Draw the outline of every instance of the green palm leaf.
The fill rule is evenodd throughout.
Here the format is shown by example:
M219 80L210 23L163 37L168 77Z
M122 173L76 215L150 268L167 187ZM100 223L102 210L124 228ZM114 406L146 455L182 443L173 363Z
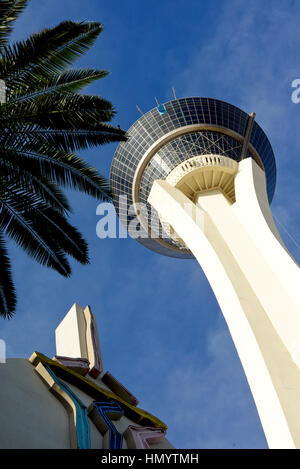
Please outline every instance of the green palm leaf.
M0 218L0 230L7 235L28 253L32 257L43 265L46 265L55 269L61 274L65 276L69 276L71 271L68 263L61 248L53 245L53 240L43 237L40 233L39 229L32 221L32 212L36 210L41 211L46 210L47 206L39 197L14 183L5 184L4 190L2 183Z
M110 200L111 194L108 181L74 152L79 150L127 139L126 133L121 129L108 124L116 114L112 104L102 97L79 93L84 87L108 74L105 70L69 68L74 60L90 48L103 29L100 23L91 22L77 23L66 21L51 29L45 29L23 41L8 45L6 41L14 20L27 2L19 0L5 2L0 1L0 46L2 45L0 60L0 79L6 82L6 102L1 104L0 135L0 257L3 267L0 277L0 316L9 317L14 313L16 300L8 259L3 239L4 235L8 236L30 256L42 265L52 268L65 277L71 276L71 268L66 256L71 256L83 265L89 262L87 244L77 229L69 223L68 216L71 210L62 188L69 188L81 191L101 200Z
M38 209L30 212L30 220L32 225L39 234L41 236L47 239L51 237L53 250L57 244L62 248L64 252L70 255L79 262L84 265L89 263L87 244L77 229L68 222L67 218L58 213L50 207L43 210ZM47 243L51 245L51 241Z
M26 144L21 150L11 148L0 154L0 165L5 165L5 161L9 160L13 166L20 165L20 170L23 166L26 172L37 175L40 174L42 178L46 177L55 184L84 192L98 199L110 200L111 196L107 179L100 175L96 170L92 168L83 160L71 152L65 152L53 146Z
M36 98L44 97L49 94L67 92L77 92L94 81L103 78L110 73L104 70L88 69L71 69L59 74L54 74L44 80L39 81L35 87L36 91L28 92L25 94L21 93L18 95L16 91L15 94L11 99L9 104L11 105L17 102L19 104L22 102L31 101Z
M14 286L12 279L11 267L9 257L6 250L5 241L2 233L0 230L0 263L1 267L0 272L0 315L5 318L10 318L15 310L16 304L16 294Z
M64 214L71 211L71 207L69 205L66 197L57 184L50 181L47 176L42 176L39 165L32 165L30 159L28 164L24 163L24 158L23 160L17 156L15 152L7 151L5 153L5 157L1 157L1 148L0 150L0 174L8 181L18 181L18 184L22 187L27 187L32 193L36 194L50 206L60 213Z
M21 12L23 11L27 4L28 0L1 0L0 5L0 47L3 47L7 42L9 36L12 30L13 23Z
M17 129L22 124L31 123L38 127L46 128L50 126L57 129L79 129L101 130L103 122L110 121L115 114L113 107L110 102L99 96L85 95L74 93L53 93L43 96L37 96L28 100L25 98L18 102L11 101L2 107L2 114L6 122L14 126L17 118ZM120 139L126 139L126 134L123 130L110 126L115 133L119 134Z
M29 91L35 87L37 83L45 79L54 73L60 73L68 66L72 64L77 57L86 52L94 43L104 27L100 23L86 22L75 23L70 21L60 23L57 27L50 29L46 29L31 36L26 40L17 42L12 45L4 47L2 53L2 58L0 61L0 76L6 80L8 89L13 91L15 87L22 87Z

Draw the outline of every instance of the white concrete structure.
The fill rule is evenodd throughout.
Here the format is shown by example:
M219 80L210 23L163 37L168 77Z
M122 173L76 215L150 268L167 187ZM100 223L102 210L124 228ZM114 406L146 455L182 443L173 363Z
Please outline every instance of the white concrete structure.
M79 304L75 303L55 330L56 346L56 355L64 357L86 359L89 363L90 369L89 373L95 378L103 372L103 366L97 326L95 317L91 311L90 307L82 308Z
M1 418L0 449L126 449L169 449L174 448L166 438L167 425L149 413L137 407L138 401L111 373L103 371L101 355L95 318L89 306L82 308L79 304L74 304L56 330L57 355L51 359L35 351L29 359L8 359L0 365L0 414Z
M156 180L153 184L148 200L157 211L163 226L174 240L192 253L198 261L210 282L225 318L246 374L270 448L300 448L300 272L298 266L285 247L274 224L267 198L265 173L252 158L243 159L240 163L218 155L202 155L187 160L175 169L163 180Z
M276 160L270 143L263 130L255 120L255 113L249 114L229 103L212 98L195 96L172 100L143 114L128 130L129 140L119 144L112 161L110 179L116 211L131 235L131 226L140 228L137 236L133 233L138 242L155 252L179 259L197 259L204 271L222 310L246 374L270 448L300 448L300 274L298 266L284 245L274 223L270 208L276 185ZM136 219L132 221L132 213Z

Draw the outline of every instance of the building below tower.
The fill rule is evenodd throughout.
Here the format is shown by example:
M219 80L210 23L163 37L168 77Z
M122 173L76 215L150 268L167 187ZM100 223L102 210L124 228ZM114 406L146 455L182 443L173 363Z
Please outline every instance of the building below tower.
M34 352L29 359L8 359L0 367L0 405L1 421L0 448L5 449L131 449L169 449L174 448L166 438L167 426L160 420L138 406L138 400L108 371L104 371L95 318L89 307L83 308L75 303L56 330L56 356L51 359L40 353Z

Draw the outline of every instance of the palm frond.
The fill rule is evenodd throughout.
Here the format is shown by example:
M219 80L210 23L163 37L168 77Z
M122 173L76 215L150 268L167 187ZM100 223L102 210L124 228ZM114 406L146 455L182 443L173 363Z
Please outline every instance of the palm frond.
M0 5L0 48L6 44L13 27L14 22L19 15L25 8L29 0L1 0Z
M24 213L30 210L40 208L46 208L48 205L42 197L38 194L33 192L31 186L24 183L24 181L14 180L11 176L11 172L9 168L1 166L0 175L0 204L3 205L14 203L17 201L18 210L20 213Z
M22 149L12 146L8 148L5 147L3 152L0 152L0 161L9 161L14 165L20 164L26 172L37 175L40 174L42 178L47 178L53 183L60 186L78 190L98 199L106 200L110 200L111 196L107 179L100 175L98 171L91 167L82 159L71 152L65 152L53 146L41 144L37 145L25 144Z
M16 103L31 101L40 97L45 98L45 96L51 94L77 92L81 90L86 86L90 84L94 81L98 80L107 76L109 72L104 70L88 69L70 69L59 74L55 73L43 80L40 80L35 87L35 91L24 93L24 89L18 94L16 88L14 94L10 99L9 105Z
M59 73L72 64L76 58L87 51L94 43L104 27L100 23L92 22L78 22L64 21L54 28L44 30L38 33L31 35L28 39L14 43L13 45L4 47L0 61L0 76L6 81L9 93L16 87L20 89L22 86L25 90L30 91L30 84L34 84L54 73Z
M33 195L17 187L7 185L5 189L5 195L1 194L0 205L0 230L7 235L28 254L41 264L55 269L62 275L66 277L70 276L71 270L69 264L61 248L53 245L53 241L43 238L40 233L38 227L34 226L31 219L31 214L34 209L42 211L47 209L44 203L39 203Z
M54 146L65 152L69 150L73 152L76 151L123 140L127 140L125 136L114 127L103 124L101 126L102 130L98 131L84 130L73 130L61 129L57 130L53 129L33 130L27 133L28 138L33 142L39 143L45 145ZM20 132L16 132L17 137Z
M2 115L5 122L12 126L20 127L20 124L27 123L33 123L35 126L46 127L50 126L54 128L73 129L97 130L97 126L104 122L110 121L114 117L115 112L111 103L107 100L99 96L78 94L79 93L57 93L59 92L45 95L28 98L24 97L20 102L15 102L10 100L7 104L2 106ZM120 133L125 136L123 129Z
M48 205L54 209L59 213L64 214L72 211L65 194L60 189L58 185L50 181L47 176L41 173L41 169L39 164L29 164L32 163L30 159L24 162L16 152L10 150L3 151L0 147L0 174L5 175L7 181L17 181L20 186L24 188L25 187L44 201Z
M76 59L90 48L103 29L101 23L64 21L52 29L46 29L23 40L8 46L7 39L13 22L26 5L27 0L0 0L0 78L6 82L6 102L1 104L0 133L0 316L9 317L15 310L15 294L10 272L10 266L3 239L6 234L29 255L41 264L54 269L67 278L71 273L71 268L66 255L70 255L83 265L89 263L87 244L77 229L69 223L67 216L71 209L61 189L65 187L81 191L102 200L110 200L112 195L107 180L73 152L78 150L127 139L126 132L109 124L115 113L113 105L102 97L85 95L79 93L85 86L108 75L105 70L69 68Z
M15 289L12 278L11 266L5 243L4 237L2 232L0 231L0 290L0 315L4 318L11 318L11 317L15 311L16 305L16 294Z
M33 225L29 217L28 219L29 211L23 211L22 204L20 208L20 202L17 197L11 197L10 200L0 200L0 229L7 235L30 256L41 264L54 269L65 277L69 277L71 273L71 268L61 248L54 247L50 244L48 239L43 239Z
M50 240L50 246L52 239L53 249L57 244L62 248L64 252L70 255L79 262L84 265L89 263L88 252L88 248L86 243L82 236L76 228L70 224L66 218L50 207L44 210L35 210L30 212L30 219L32 224L42 237Z

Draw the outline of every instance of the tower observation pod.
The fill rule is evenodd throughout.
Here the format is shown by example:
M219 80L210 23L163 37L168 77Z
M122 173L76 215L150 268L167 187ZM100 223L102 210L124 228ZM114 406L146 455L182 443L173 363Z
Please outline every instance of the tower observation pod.
M230 104L216 99L194 97L173 100L164 104L164 114L156 107L140 117L128 131L129 139L118 146L113 159L110 178L115 207L121 221L136 240L152 250L168 256L186 259L197 259L210 283L226 321L238 353L254 398L265 434L270 448L300 448L300 274L299 267L286 248L276 228L270 209L276 182L276 168L273 150L262 128L256 123L254 114L250 115Z

